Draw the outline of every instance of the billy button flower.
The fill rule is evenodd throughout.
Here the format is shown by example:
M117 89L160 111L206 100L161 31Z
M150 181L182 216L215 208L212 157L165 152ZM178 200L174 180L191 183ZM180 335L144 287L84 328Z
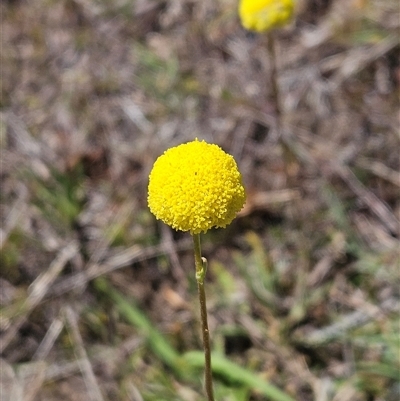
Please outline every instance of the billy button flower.
M285 25L292 18L294 10L294 0L240 0L239 7L239 16L242 24L246 29L259 32L268 31Z
M245 200L245 193L240 172L233 157L214 144L209 144L196 138L194 141L171 148L157 159L149 176L148 199L149 208L156 217L177 230L188 231L192 234L194 249L196 276L199 296L204 350L205 356L205 387L208 401L214 401L212 380L211 353L207 315L204 282L207 266L207 260L201 257L200 234L214 227L225 227L232 222L237 213L243 207Z
M188 231L192 234L197 234L205 232L213 227L225 227L232 222L238 212L243 207L245 199L245 192L242 184L241 175L232 156L225 153L219 146L197 140L171 148L157 159L150 174L148 192L148 202L150 210L156 217L177 230Z

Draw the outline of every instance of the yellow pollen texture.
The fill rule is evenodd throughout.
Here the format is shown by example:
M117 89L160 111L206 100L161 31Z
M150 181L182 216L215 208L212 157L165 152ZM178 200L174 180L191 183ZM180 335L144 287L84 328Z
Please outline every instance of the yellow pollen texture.
M239 16L242 24L246 29L259 32L267 31L285 25L292 17L294 10L294 0L240 0L239 7Z
M155 162L149 177L148 196L148 202L150 210L156 217L177 230L188 231L192 234L204 232L213 227L225 227L235 218L236 214L243 207L245 200L245 193L240 172L233 157L222 150L219 146L197 140L171 148L164 152Z

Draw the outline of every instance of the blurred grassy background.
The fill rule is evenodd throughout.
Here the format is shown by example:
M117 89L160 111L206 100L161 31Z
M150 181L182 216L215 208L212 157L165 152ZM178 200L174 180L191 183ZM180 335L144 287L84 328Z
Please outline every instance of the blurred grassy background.
M277 134L269 78L272 64L263 37L246 32L238 22L236 0L159 0L10 0L1 2L1 53L0 144L1 148L0 361L1 401L106 400L203 400L201 338L190 235L172 231L154 219L146 205L147 176L156 157L167 148L197 137L220 145L237 159L248 194L247 205L227 230L214 230L203 236L204 253L209 261L207 292L217 401L297 400L302 401L398 401L400 394L399 281L400 162L399 158L400 12L397 0L299 0L294 23L277 33L278 80L283 108L282 130Z

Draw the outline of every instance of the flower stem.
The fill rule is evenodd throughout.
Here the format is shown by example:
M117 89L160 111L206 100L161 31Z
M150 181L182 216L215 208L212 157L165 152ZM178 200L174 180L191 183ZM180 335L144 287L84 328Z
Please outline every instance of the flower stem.
M193 234L194 252L195 256L196 278L197 282L200 305L202 329L204 353L205 355L205 385L208 401L214 401L212 379L211 358L210 339L208 325L206 303L206 298L204 286L204 280L207 268L207 260L201 257L200 234Z
M277 136L279 137L281 133L281 120L282 110L278 82L277 63L276 54L275 31L270 31L267 35L267 47L271 62L270 82L272 91L272 99L275 103L276 121L276 126Z

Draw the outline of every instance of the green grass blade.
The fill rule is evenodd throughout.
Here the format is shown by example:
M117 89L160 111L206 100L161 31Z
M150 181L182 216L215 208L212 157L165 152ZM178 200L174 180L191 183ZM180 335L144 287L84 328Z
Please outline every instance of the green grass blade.
M276 387L257 376L255 373L241 367L225 358L224 356L217 354L212 354L212 368L213 372L227 379L249 387L255 390L257 390L264 395L275 401L295 401L294 399ZM183 357L186 362L192 367L201 368L204 366L204 354L199 351L192 351L184 354Z
M171 346L166 338L154 327L144 314L135 304L133 300L128 300L124 297L108 283L106 279L102 278L95 279L95 288L108 296L108 297L114 301L120 313L126 320L128 322L137 328L146 339L151 349L164 363L170 367L181 376L184 374L180 363L180 357L176 350Z

